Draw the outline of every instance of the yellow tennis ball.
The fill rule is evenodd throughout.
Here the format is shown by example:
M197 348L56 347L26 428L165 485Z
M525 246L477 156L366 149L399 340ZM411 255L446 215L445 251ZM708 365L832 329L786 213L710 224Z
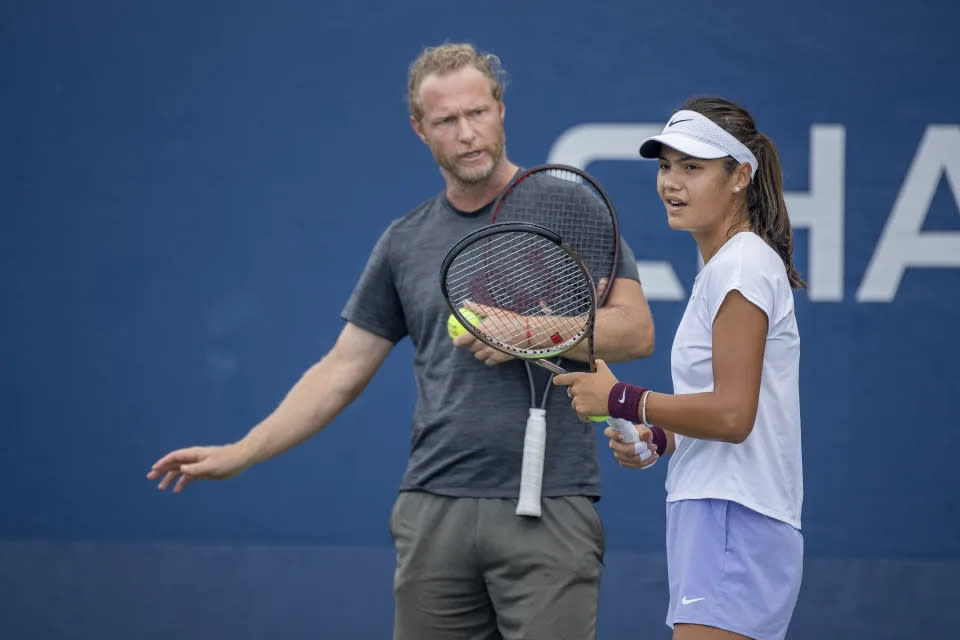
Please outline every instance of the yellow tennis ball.
M466 331L455 315L451 313L448 318L447 323L447 331L451 338L454 339L461 335ZM467 308L461 308L459 312L475 326L481 322L481 318Z
M608 418L608 416L589 416L589 419L594 422L605 422Z

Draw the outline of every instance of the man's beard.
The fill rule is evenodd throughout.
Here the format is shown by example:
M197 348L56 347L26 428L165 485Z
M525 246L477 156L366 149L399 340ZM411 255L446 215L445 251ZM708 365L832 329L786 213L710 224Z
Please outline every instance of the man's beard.
M505 157L505 142L502 138L492 149L485 149L488 153L489 162L483 166L471 167L464 167L457 164L455 160L449 160L436 158L439 165L449 174L462 184L466 186L470 186L484 182L493 174Z

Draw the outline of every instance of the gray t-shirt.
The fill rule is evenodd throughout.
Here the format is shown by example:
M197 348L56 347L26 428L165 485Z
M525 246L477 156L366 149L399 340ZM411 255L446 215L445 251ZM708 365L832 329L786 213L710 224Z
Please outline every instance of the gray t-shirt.
M445 327L449 312L439 285L439 267L448 250L468 233L490 223L491 205L469 214L453 209L442 192L390 226L378 240L360 279L341 315L345 320L396 343L409 334L415 348L414 371L419 393L412 423L409 460L400 490L421 490L446 496L514 498L518 495L524 433L530 399L529 387L523 362L516 360L490 367L477 360L468 349L454 347ZM596 447L596 425L580 422L561 388L551 388L547 409L547 436L543 486L543 496L601 496ZM617 277L638 279L635 258L622 239ZM538 366L532 366L539 403L550 374ZM564 359L562 365L569 370L585 370L587 365Z

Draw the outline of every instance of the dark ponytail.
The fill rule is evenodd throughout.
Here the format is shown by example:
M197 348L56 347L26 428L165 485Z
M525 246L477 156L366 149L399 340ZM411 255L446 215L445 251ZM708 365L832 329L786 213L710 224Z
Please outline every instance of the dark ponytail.
M752 230L766 241L780 256L785 266L790 285L794 288L806 288L806 284L801 278L792 261L793 244L792 233L783 191L782 170L775 145L769 137L758 131L752 116L745 108L721 98L711 97L698 97L687 101L682 109L695 111L707 117L740 141L756 156L758 167L756 175L752 176L746 195L747 213ZM727 172L732 172L739 164L735 159L727 157Z

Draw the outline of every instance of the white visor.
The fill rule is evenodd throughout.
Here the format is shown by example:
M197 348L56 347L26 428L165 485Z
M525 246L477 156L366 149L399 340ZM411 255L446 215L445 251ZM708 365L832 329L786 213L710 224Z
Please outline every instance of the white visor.
M705 116L695 111L683 110L674 113L659 135L645 139L641 144L639 152L642 157L657 159L660 154L662 144L695 158L706 159L715 159L730 156L741 163L748 163L751 167L751 181L758 172L758 164L755 156L746 146L721 127Z

